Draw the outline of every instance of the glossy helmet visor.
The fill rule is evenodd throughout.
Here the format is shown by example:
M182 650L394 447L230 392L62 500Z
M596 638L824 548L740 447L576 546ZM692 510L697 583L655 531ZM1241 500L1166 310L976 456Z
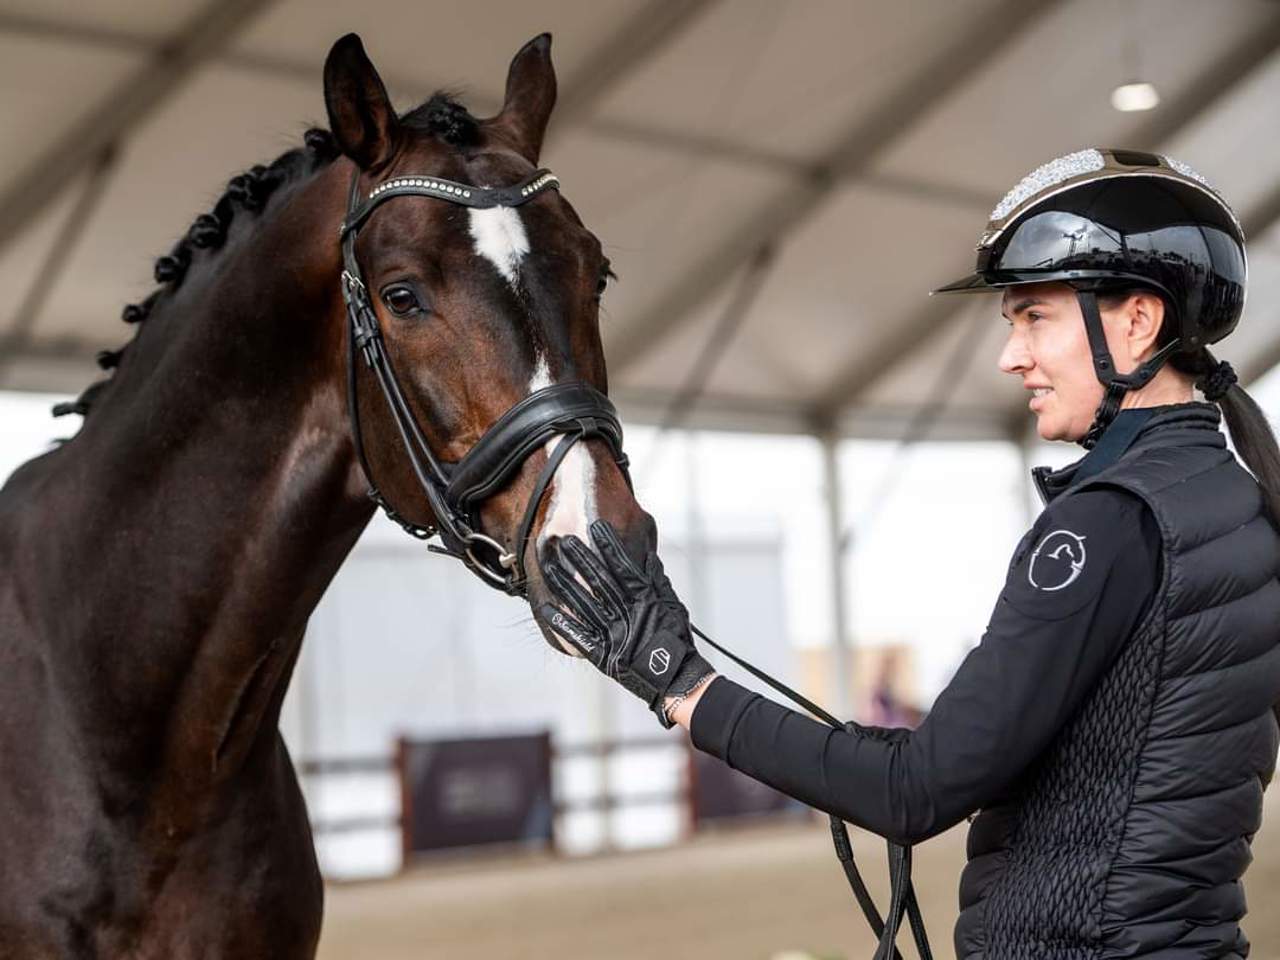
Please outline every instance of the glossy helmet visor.
M1079 293L1098 378L1109 390L1086 446L1090 445L1114 415L1124 391L1145 385L1172 353L1189 353L1222 339L1234 329L1243 310L1247 273L1243 233L1234 213L1201 176L1185 165L1157 155L1132 151L1087 149L1055 160L1030 173L998 203L978 244L974 273L934 290L938 293L993 291L1011 285L1054 281L1070 283ZM1156 355L1129 374L1119 375L1112 366L1098 314L1097 291L1151 288L1163 294L1175 334Z

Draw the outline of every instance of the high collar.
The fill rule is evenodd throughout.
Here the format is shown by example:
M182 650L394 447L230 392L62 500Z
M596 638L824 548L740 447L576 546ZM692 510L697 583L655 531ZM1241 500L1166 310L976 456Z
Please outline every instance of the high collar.
M1132 449L1174 442L1175 434L1182 435L1184 431L1212 431L1220 436L1220 412L1215 404L1200 402L1123 410L1119 412L1092 450L1075 462L1055 471L1047 467L1032 468L1032 478L1045 506L1072 487L1112 466Z

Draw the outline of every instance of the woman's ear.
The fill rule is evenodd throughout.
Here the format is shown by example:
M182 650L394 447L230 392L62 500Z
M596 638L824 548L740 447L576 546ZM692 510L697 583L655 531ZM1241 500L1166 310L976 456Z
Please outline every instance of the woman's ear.
M341 150L362 169L373 170L387 163L394 154L398 135L397 119L380 76L367 56L359 37L353 33L338 39L329 53L324 66L324 94L331 130Z
M1129 322L1128 332L1131 354L1135 359L1147 357L1156 352L1161 332L1165 322L1169 320L1165 312L1165 304L1163 298L1154 292L1137 292L1130 296L1124 306Z
M550 115L555 103L557 90L555 75L550 56L551 34L544 33L525 44L512 60L509 70L503 107L501 112L489 121L490 125L506 138L516 150L533 164L537 164Z

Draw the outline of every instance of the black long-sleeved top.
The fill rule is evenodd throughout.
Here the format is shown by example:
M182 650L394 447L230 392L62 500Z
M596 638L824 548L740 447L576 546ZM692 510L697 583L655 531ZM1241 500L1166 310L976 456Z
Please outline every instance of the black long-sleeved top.
M979 646L971 651L922 724L915 731L866 727L849 732L828 727L720 677L711 684L693 712L693 744L745 773L811 805L896 841L914 843L944 830L996 798L1037 757L1078 708L1136 628L1154 596L1160 577L1161 539L1152 514L1136 496L1117 489L1098 488L1051 501L1015 552L1003 589ZM1124 411L1099 446L1069 473L1069 485L1113 463L1142 428L1149 411ZM928 576L954 576L943 556L921 573L920 597L929 595ZM1042 492L1053 498L1059 492L1042 478Z

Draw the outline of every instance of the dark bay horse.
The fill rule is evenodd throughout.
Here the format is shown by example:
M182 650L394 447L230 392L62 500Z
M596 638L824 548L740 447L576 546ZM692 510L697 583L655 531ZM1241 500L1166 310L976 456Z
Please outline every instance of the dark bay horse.
M304 146L232 180L225 196L155 268L160 290L125 314L140 325L124 350L99 356L112 375L67 408L87 417L75 438L18 469L0 495L0 958L60 958L306 958L315 955L323 893L304 804L276 723L309 615L373 513L370 482L405 521L422 528L437 525L373 370L356 365L357 407L370 478L360 464L347 405L349 332L339 235L351 196L366 197L397 177L439 177L477 189L516 186L533 177L556 90L548 35L529 42L512 60L502 112L482 121L442 94L399 117L356 36L338 41L324 66L330 131L310 130ZM435 458L459 462L510 408L561 383L607 390L597 307L610 270L598 243L557 189L544 189L526 202L480 209L411 192L366 217L353 247L385 352L394 359L399 387ZM589 437L568 451L541 497L550 444L529 449L474 508L475 527L529 575L522 589L536 609L547 597L536 570L539 539L604 516L640 547L654 536L607 444ZM532 537L517 536L531 499Z

